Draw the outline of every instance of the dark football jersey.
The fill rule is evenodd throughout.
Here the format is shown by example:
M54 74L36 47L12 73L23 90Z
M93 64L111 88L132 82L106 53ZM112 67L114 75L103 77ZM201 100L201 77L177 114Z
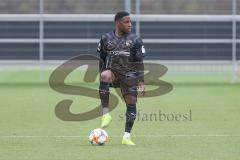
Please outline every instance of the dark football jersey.
M117 37L114 32L116 31L112 31L103 35L102 36L98 46L97 50L100 54L100 58L102 59L102 63L100 63L100 71L104 70L105 69L110 69L116 71L121 74L125 75L129 72L136 72L136 74L142 74L144 69L143 64L143 59L145 55L145 49L142 42L141 38L132 33L126 34L125 36L121 37Z

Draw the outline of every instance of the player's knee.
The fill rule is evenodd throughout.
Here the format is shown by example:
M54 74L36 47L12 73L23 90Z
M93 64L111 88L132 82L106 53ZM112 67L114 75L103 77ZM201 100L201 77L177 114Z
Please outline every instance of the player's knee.
M137 97L133 95L127 94L127 96L126 94L124 98L125 100L125 101L128 106L135 106L137 101Z
M111 71L107 70L105 71L103 71L100 75L101 81L111 83Z

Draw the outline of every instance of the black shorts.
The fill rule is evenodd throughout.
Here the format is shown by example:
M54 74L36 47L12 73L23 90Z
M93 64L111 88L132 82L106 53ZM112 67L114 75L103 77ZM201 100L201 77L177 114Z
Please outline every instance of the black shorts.
M111 68L111 70L115 77L115 79L112 84L110 84L111 87L116 88L120 88L123 96L127 94L131 94L132 95L137 96L137 92L138 80L136 74L136 72L127 72L126 74L122 74L118 71L116 70L112 70Z

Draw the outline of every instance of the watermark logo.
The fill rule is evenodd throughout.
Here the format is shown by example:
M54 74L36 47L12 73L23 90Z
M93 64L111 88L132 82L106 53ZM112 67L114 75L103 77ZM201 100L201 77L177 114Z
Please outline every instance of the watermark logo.
M76 86L67 84L64 82L67 76L73 71L79 67L86 65L88 66L84 76L84 82L91 83L95 82L99 73L98 66L100 60L97 56L91 55L80 55L75 57L74 57L64 63L55 69L50 76L49 80L49 84L52 89L60 93L69 95L84 96L96 99L99 99L98 89L94 89L83 86ZM154 97L160 96L165 94L171 91L173 87L170 83L160 80L160 77L164 75L167 71L167 69L164 65L151 63L144 63L144 69L147 73L144 76L144 83L147 87L147 85L157 86L157 88L152 90L147 90L144 97L139 94L139 97L143 98ZM65 99L59 102L58 102L55 108L55 113L58 118L65 121L85 121L93 119L98 117L102 115L101 106L97 106L93 109L83 113L72 113L70 110L71 105L74 101L70 99ZM110 111L116 108L119 102L118 97L111 93L110 93L109 97L110 101L109 100ZM120 89L116 89L118 95L122 95Z
M136 117L136 121L145 122L191 122L193 118L192 117L192 110L191 110L184 112L179 113L175 112L168 112L160 110L160 109L154 112L146 112L143 110L139 109L137 112ZM124 115L126 114L122 113L117 115L120 121L125 121L126 116Z

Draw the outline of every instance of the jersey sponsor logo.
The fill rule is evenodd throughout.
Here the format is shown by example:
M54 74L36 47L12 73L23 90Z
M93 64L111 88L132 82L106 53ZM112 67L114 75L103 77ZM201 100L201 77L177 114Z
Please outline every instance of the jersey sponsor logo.
M130 52L122 51L109 51L109 54L112 55L119 55L126 56L130 56Z

